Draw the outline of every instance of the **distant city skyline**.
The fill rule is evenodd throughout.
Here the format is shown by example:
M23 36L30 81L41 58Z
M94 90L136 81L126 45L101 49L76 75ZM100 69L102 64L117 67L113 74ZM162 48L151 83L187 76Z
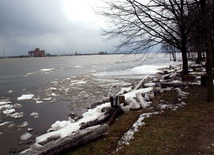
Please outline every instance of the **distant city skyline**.
M35 0L27 1L29 0L17 0L15 1L11 0L3 1L5 0L0 0L0 56L10 56L27 55L30 50L37 48L44 49L46 53L55 54L74 54L76 51L80 53L95 53L100 51L113 52L117 43L116 39L106 42L104 37L102 36L100 27L105 26L105 21L101 17L96 15L94 11L97 7L102 6L100 0L77 0L79 1L71 0L62 0L58 1L46 0L41 1Z

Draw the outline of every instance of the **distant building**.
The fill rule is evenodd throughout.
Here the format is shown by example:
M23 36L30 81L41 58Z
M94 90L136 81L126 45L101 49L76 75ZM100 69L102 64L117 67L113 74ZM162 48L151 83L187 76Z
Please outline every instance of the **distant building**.
M35 48L35 50L33 51L29 51L28 54L29 57L45 57L45 51L43 50L38 49L40 48Z

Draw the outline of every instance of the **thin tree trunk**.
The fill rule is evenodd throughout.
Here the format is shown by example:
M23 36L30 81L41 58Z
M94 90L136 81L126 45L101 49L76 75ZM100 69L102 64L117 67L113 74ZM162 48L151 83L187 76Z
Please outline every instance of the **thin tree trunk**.
M183 66L183 70L182 71L183 75L187 75L188 73L188 64L187 53L185 45L185 43L182 48L182 52L181 50L182 54L182 58Z

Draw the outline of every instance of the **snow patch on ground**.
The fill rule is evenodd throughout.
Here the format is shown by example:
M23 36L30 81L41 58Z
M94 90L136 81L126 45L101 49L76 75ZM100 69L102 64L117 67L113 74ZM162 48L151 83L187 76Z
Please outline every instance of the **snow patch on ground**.
M50 139L53 137L63 138L67 136L72 134L74 132L80 129L81 124L84 123L95 120L96 119L102 118L104 114L101 110L102 108L106 107L110 107L110 103L107 103L100 105L93 109L87 109L89 110L82 115L83 117L76 122L72 122L68 120L69 121L56 121L53 125L52 123L51 127L46 134L41 135L37 137L36 136L36 140L35 145L38 145L43 144L48 142L48 139Z
M134 135L137 131L138 133L138 128L141 126L145 125L144 119L147 118L148 118L152 115L157 114L159 114L159 112L154 112L150 113L144 113L140 115L138 119L133 125L131 128L131 129L128 130L119 141L118 144L116 151L120 150L123 146L124 145L129 145L130 140L134 139Z

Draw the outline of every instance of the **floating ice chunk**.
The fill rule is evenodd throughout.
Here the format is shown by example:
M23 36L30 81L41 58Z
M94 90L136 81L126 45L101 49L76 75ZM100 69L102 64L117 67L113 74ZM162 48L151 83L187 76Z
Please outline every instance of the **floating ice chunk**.
M9 90L8 92L9 94L13 93L13 90Z
M2 126L12 123L8 121L6 122L0 123L0 126Z
M45 72L49 72L54 70L54 68L48 68L46 69L40 69L40 71Z
M44 101L48 101L52 100L52 97L47 97L49 98L43 98Z
M39 104L43 103L43 101L36 100L36 103Z
M39 100L41 99L40 98L34 98L34 100L35 100L37 104L40 104L44 102Z
M50 87L49 90L53 91L57 91L57 88L53 87Z
M75 66L75 68L82 68L84 66Z
M0 110L5 109L9 109L13 108L13 105L7 104L8 105L4 105L0 106Z
M51 93L51 96L56 97L54 96L59 96L59 94Z
M34 96L34 94L27 94L23 95L17 98L17 100L29 100L33 98Z
M24 113L22 112L17 112L10 115L10 116L14 118L20 118L24 116Z
M9 124L8 128L11 128L15 126L15 124L13 123L11 124Z
M29 115L35 118L38 118L39 117L39 113L37 112L33 112Z
M30 139L32 136L32 134L31 134L27 132L28 133L23 133L25 134L21 135L21 140L24 141Z
M3 114L7 115L11 115L10 114L15 112L15 109L7 109L3 111Z
M33 128L28 128L26 129L30 132L34 130Z
M28 126L28 122L26 121L24 122L20 125L16 126L22 128L23 128Z
M86 84L88 82L81 80L72 80L70 81L71 85L70 83L71 87L73 85Z
M15 109L16 108L21 108L23 106L21 104L17 103L13 105Z
M3 105L12 103L9 101L0 101L0 106Z

